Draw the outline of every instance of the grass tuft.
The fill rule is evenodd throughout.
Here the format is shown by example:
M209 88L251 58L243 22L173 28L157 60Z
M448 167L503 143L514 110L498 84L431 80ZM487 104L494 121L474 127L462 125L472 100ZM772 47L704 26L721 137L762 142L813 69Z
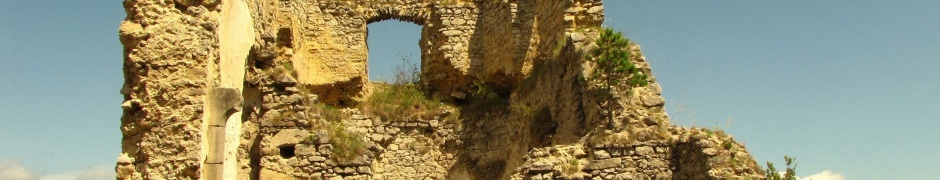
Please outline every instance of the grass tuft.
M445 106L440 100L429 97L422 88L422 83L420 73L420 69L416 63L412 62L411 58L400 54L401 65L396 66L395 73L395 80L393 84L377 83L375 85L374 91L360 107L367 114L379 117L384 120L397 121L401 121L417 119L431 119Z
M340 123L328 123L327 129L330 136L331 137L329 141L332 147L332 153L331 158L336 161L341 163L350 161L364 154L368 151L365 144L361 138L362 136L358 134L348 132L344 124Z
M566 176L570 176L569 177L578 173L581 172L581 164L580 160L575 158L571 158L564 164L563 164L561 169L563 174Z
M431 119L443 105L441 101L429 98L424 94L416 84L399 84L385 85L376 89L371 95L362 105L362 109L367 114L380 117L384 120L401 121L411 119ZM395 119L397 118L405 118L403 119Z

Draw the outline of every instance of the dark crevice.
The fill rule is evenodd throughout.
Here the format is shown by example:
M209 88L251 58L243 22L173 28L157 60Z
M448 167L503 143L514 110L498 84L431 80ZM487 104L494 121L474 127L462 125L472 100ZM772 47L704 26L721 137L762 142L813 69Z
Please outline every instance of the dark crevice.
M552 137L556 134L556 130L558 126L554 119L553 119L548 107L539 108L531 115L529 123L530 143L530 148L540 148L550 146L552 145Z
M261 139L260 137L256 137L249 150L249 161L250 171L249 173L250 179L255 180L260 179L261 161L262 154L261 153Z
M254 180L260 179L261 159L261 143L260 130L258 129L247 128L248 126L243 125L241 134L243 136L247 135L250 142L247 146L247 150L249 173L249 179ZM242 92L243 102L242 107L243 111L242 116L242 123L251 126L253 123L255 128L258 124L258 118L260 114L256 108L261 103L261 93L259 89L246 82L243 86L244 88ZM254 56L249 56L248 60L250 62L254 61ZM245 157L239 157L239 161L242 161ZM242 146L241 148L246 148Z
M182 4L176 3L178 4L174 4L175 8L181 11L182 12L186 12L188 8L188 6Z
M286 144L288 145L283 145L278 147L280 156L284 159L288 159L296 156L296 145L294 144Z
M293 48L293 33L291 28L289 27L280 27L277 33L277 41L278 45L283 46L281 47Z

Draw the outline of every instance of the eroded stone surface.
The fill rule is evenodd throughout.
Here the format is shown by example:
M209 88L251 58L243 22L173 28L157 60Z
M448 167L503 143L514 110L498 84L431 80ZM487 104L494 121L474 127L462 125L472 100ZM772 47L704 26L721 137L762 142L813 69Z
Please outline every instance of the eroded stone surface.
M760 178L760 171L740 143L704 130L672 127L663 107L662 90L658 83L632 89L613 89L614 98L598 95L596 82L586 80L594 66L582 58L598 35L596 29L603 21L604 8L600 0L528 1L450 0L348 1L216 0L124 0L128 16L118 29L123 46L125 82L120 91L124 98L121 128L124 137L116 168L118 179L337 179L687 179ZM470 85L476 80L505 95L506 104L480 109L462 107L434 112L432 118L378 119L351 107L334 116L317 109L323 105L352 105L368 90L367 24L392 19L423 25L420 42L422 77L433 96L460 101L471 100ZM362 141L366 153L338 161L334 142L344 140L326 127L329 123L342 124L342 131ZM652 75L652 70L636 44L630 46L635 62L644 74ZM212 98L218 88L240 93L241 97ZM615 110L613 126L608 128L607 114L602 111L610 106Z

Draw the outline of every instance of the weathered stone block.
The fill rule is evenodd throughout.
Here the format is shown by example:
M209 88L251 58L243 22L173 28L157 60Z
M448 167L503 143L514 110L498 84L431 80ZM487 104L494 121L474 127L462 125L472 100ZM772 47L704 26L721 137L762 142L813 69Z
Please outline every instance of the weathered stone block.
M223 165L219 163L220 164L210 164L208 163L204 165L204 175L205 179L223 179Z
M612 159L597 160L591 161L586 164L582 169L586 171L596 170L600 170L610 168L620 167L622 162L621 158L610 158Z
M636 152L637 155L644 156L652 154L654 151L652 147L646 146L640 146L642 147L637 147L635 152Z
M602 150L598 150L594 152L594 155L596 159L606 159L611 157L609 153L606 151Z
M208 154L206 158L206 163L216 163L220 164L224 161L225 147L225 128L221 127L209 126L206 134L208 143Z
M529 173L541 173L548 172L552 171L553 167L553 164L549 162L543 161L538 161L538 162L531 164L531 166L529 168Z
M279 146L291 144L298 144L308 138L309 132L305 130L297 129L284 129L275 134L270 140L271 141L271 145L275 146Z
M294 147L296 148L295 151L296 155L301 156L309 156L317 154L317 151L315 146L314 145L304 144L298 144Z

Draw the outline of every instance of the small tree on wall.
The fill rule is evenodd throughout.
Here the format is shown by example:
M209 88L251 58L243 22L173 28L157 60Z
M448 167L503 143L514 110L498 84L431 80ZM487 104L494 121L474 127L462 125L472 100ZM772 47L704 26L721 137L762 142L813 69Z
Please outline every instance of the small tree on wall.
M787 168L783 176L781 176L781 173L777 171L775 167L772 163L768 161L767 164L767 170L765 176L768 180L797 180L796 173L795 174L796 165L794 164L795 160L796 159L788 156L784 156Z
M629 39L624 38L621 32L616 32L610 28L605 28L598 39L593 43L597 46L584 57L596 64L591 77L602 82L602 87L604 92L611 92L608 99L612 100L613 93L612 91L614 87L621 87L626 89L629 95L633 87L642 87L648 85L651 81L648 76L642 73L631 60L632 56L632 52L628 49L629 45ZM613 128L614 123L613 116L613 107L612 102L607 102L606 108L609 127Z

